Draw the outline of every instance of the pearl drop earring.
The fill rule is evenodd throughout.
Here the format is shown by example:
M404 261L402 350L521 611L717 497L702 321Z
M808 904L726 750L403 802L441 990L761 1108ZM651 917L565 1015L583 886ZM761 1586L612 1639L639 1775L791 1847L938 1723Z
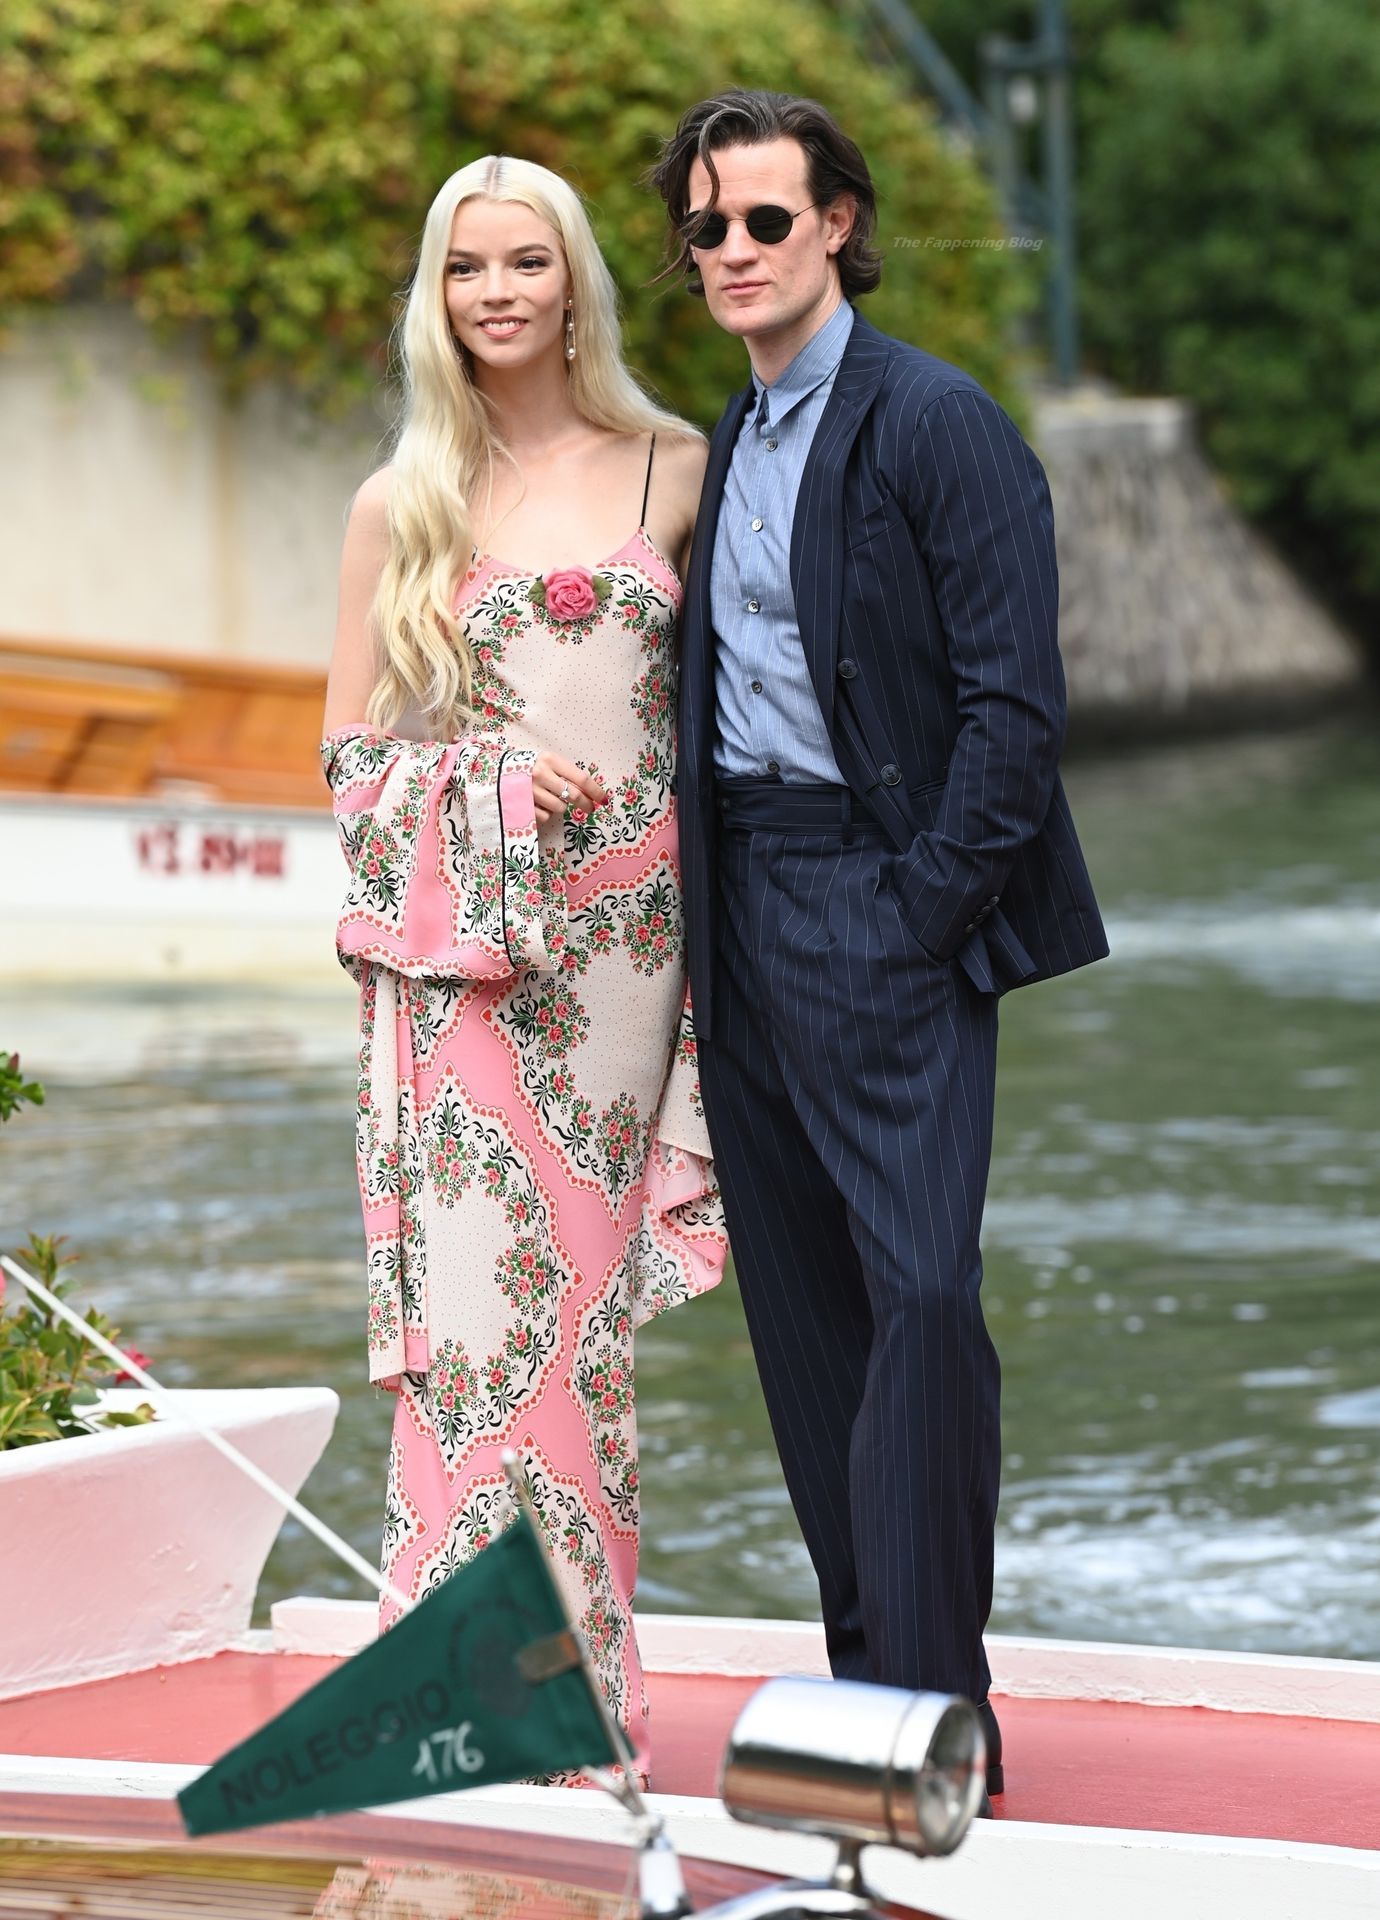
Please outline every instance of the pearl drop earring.
M574 333L573 308L568 306L566 312L565 354L567 361L573 361L576 356L576 349Z

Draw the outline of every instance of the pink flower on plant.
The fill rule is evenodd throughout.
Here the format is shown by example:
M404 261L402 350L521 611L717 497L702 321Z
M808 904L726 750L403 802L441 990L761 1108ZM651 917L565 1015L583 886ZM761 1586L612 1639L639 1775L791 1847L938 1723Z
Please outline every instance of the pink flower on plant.
M147 1371L152 1363L150 1357L136 1348L124 1349L125 1356L131 1363ZM131 1372L121 1369L115 1376L115 1385L127 1382L131 1384L139 1384Z
M546 610L550 616L563 621L583 618L596 611L599 602L592 573L581 566L555 570L544 577Z

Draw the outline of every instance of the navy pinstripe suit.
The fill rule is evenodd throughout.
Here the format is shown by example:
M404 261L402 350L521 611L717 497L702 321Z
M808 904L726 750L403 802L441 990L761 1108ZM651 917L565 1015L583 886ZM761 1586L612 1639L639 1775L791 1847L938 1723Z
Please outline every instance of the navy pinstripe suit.
M856 318L806 465L791 535L790 580L804 652L846 791L840 825L796 831L768 807L758 823L714 784L714 645L708 584L726 468L753 389L731 399L712 440L682 619L678 805L691 980L704 1095L748 1322L789 1489L817 1574L835 1674L987 1697L982 1634L990 1609L999 1459L999 1366L981 1315L978 1235L990 1157L998 993L1104 956L1106 939L1056 770L1065 721L1052 515L1043 469L1008 418L971 377Z

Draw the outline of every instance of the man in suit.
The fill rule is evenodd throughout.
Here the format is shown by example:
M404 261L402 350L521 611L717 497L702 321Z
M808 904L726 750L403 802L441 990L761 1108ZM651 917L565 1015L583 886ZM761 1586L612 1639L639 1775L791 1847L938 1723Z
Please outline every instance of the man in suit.
M652 176L666 203L679 264L717 322L746 343L752 381L729 401L711 444L682 617L678 802L690 969L703 1094L749 1328L789 1491L817 1574L834 1675L987 1698L990 1675L981 1639L990 1610L999 1466L999 1366L981 1310L979 1234L990 1156L999 993L1103 957L1106 940L1057 772L1065 718L1052 512L1042 467L1002 409L962 370L873 329L851 303L879 282L873 186L861 152L816 102L735 90L687 112ZM1003 1786L999 1728L986 1706L990 1790Z

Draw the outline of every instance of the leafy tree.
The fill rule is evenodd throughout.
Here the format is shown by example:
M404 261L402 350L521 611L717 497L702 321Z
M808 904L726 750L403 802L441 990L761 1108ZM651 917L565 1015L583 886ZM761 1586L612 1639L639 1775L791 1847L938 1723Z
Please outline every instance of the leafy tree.
M981 86L980 42L994 33L1027 44L1039 34L1041 15L1040 0L912 0L912 8L975 94ZM1110 30L1126 26L1147 26L1170 30L1176 23L1185 0L1067 0L1066 15L1080 74L1097 64L1102 46ZM854 0L854 4L865 6L867 0Z
M1016 406L1008 323L1027 298L1028 263L978 242L1000 237L991 195L971 158L952 149L897 73L878 69L824 0L759 0L748 35L736 0L668 0L655 11L621 0L340 0L326 8L289 0L11 0L0 37L0 218L9 239L0 273L0 308L78 297L122 297L159 327L196 327L233 382L285 374L321 405L343 405L378 381L394 307L431 194L452 169L489 151L519 153L560 171L583 189L626 303L630 357L676 406L708 422L744 373L742 345L719 334L699 302L654 277L660 264L664 214L638 180L687 103L735 82L814 94L865 144L880 189L886 277L866 308L879 324L963 364Z
M1195 404L1208 450L1240 503L1349 615L1373 622L1380 605L1380 548L1374 538L1380 495L1380 46L1374 0L1330 0L1318 7L1287 0L1068 0L1074 57L1082 323L1087 364L1131 389L1179 393ZM1039 27L1037 0L918 0L917 10L970 85L979 85L979 43L988 32L1028 41Z
M1110 373L1130 386L1181 393L1196 404L1208 448L1242 505L1353 612L1380 607L1380 298L1380 46L1372 0L1330 0L1326 7L1300 7L1295 0L1186 0L1176 33L1118 29L1103 46L1101 80L1086 104L1083 185L1084 302L1089 341Z

